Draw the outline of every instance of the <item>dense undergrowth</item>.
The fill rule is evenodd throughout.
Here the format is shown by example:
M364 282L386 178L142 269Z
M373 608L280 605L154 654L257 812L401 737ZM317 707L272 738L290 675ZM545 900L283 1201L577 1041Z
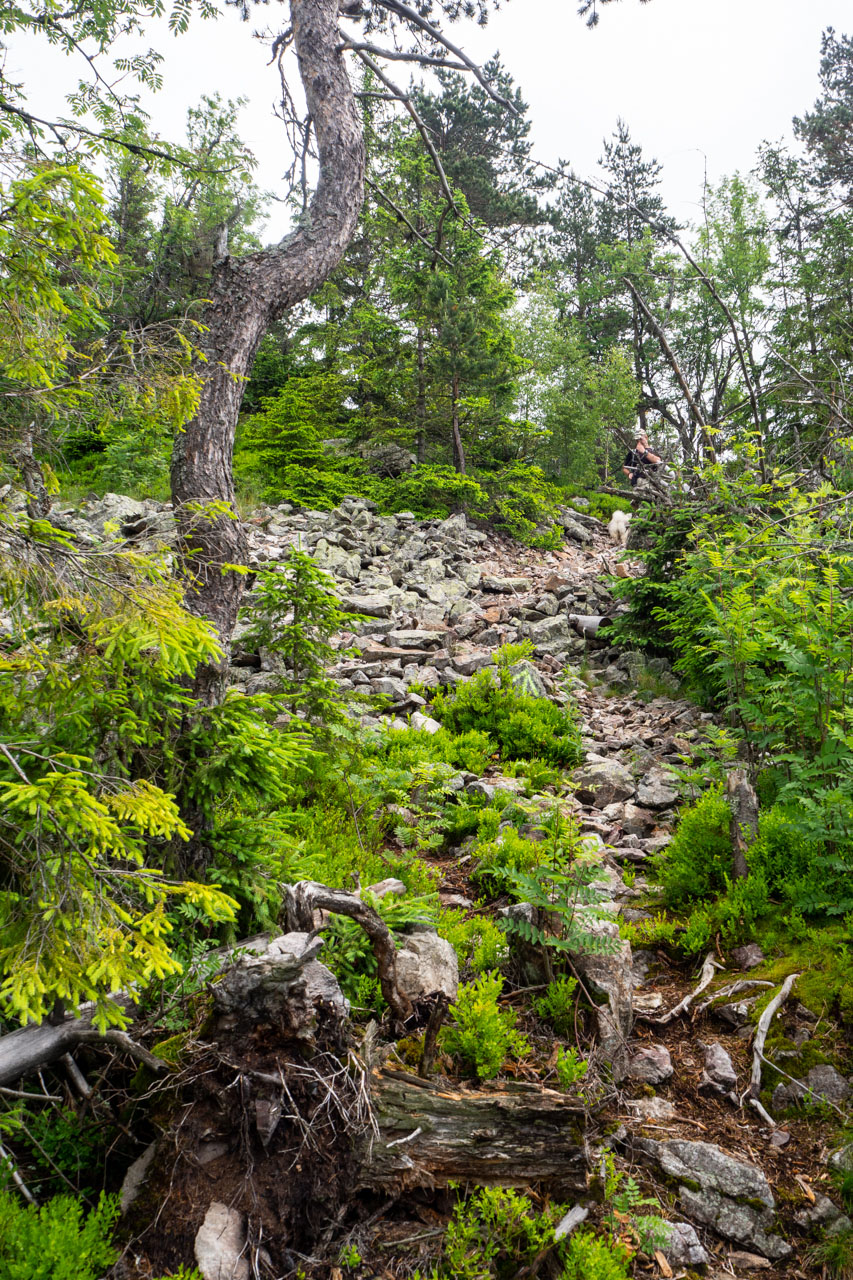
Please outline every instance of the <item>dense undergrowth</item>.
M8 525L24 547L43 537L47 551L44 572L8 565L3 587L14 639L2 656L0 715L8 747L0 762L0 779L7 805L5 843L16 850L0 894L4 942L0 957L2 1028L94 999L102 1025L127 1021L113 994L121 987L135 998L157 1053L175 1064L206 1015L205 985L218 966L206 958L217 945L278 926L284 885L304 878L362 892L402 943L407 929L429 923L456 948L462 984L439 1043L445 1070L482 1081L531 1052L531 1043L501 1002L513 938L486 912L442 908L438 896L441 857L464 844L482 902L528 900L533 891L562 922L555 935L575 944L587 936L576 907L595 904L595 864L561 805L561 770L582 758L574 712L516 687L512 672L529 644L498 650L495 667L436 700L446 725L438 734L406 729L365 730L345 712L325 671L329 637L343 622L329 579L298 551L284 573L264 575L248 611L259 643L273 641L280 665L280 692L250 699L234 692L215 710L199 708L177 677L216 648L209 628L184 612L161 562L118 551L102 561L97 583L48 531L22 515ZM31 1234L42 1231L72 1275L94 1274L112 1259L113 1199L93 1199L114 1185L125 1141L97 1110L85 1120L26 1093L1 1103L0 1134L43 1208L30 1210L5 1191L0 1206L7 1228L0 1270L23 1280ZM352 921L334 917L326 929L324 957L350 999L356 1021L383 1015L385 1008L368 939ZM577 995L558 950L548 960L554 982L538 1004L537 1025L565 1039L559 1062L549 1069L554 1084L575 1088L585 1070L572 1039ZM461 774L511 773L515 790L496 790L493 801L465 792ZM368 887L392 877L407 891L374 897ZM516 1227L526 1233L527 1206L519 1197ZM527 939L544 950L555 940L541 935ZM72 1187L81 1200L49 1199ZM608 1260L610 1246L589 1244Z

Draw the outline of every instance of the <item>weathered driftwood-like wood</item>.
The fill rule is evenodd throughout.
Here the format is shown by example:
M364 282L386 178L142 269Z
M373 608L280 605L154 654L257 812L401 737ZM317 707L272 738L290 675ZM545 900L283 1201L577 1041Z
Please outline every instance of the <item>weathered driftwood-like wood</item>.
M709 986L715 975L715 971L724 967L714 960L714 952L709 952L705 959L701 973L699 984L675 1006L665 1014L658 1018L644 1018L645 1021L659 1025L666 1025L682 1014L688 1011L700 994Z
M727 795L731 808L730 833L733 857L733 879L744 879L750 873L745 853L758 836L758 798L744 770L733 770L727 777Z
M29 1026L18 1029L0 1038L0 1086L10 1084L26 1076L40 1067L48 1065L74 1048L79 1042L78 1032L83 1028L91 1029L91 1022L86 1019L74 1019L56 1026L47 1023L37 1026Z
M769 1003L761 1015L757 1025L753 1049L753 1063L748 1094L753 1099L758 1100L761 1088L762 1062L766 1040L772 1020L778 1010L788 998L795 982L800 975L795 973L788 976L777 994Z
M398 986L396 968L396 947L389 929L378 912L354 893L332 888L313 881L302 881L285 889L286 899L285 903L288 926L292 931L303 930L310 932L314 927L313 921L315 909L344 915L356 921L366 933L376 958L378 975L382 993L393 1014L401 1020L407 1019L413 1012L411 1001Z
M371 1098L379 1128L380 1137L364 1138L359 1183L360 1188L387 1192L416 1187L446 1186L451 1180L482 1185L519 1186L540 1182L564 1190L585 1190L586 1164L584 1149L584 1108L565 1094L532 1083L500 1082L469 1090L428 1081L405 1071L374 1070L370 1082Z
M82 1017L53 1025L47 1022L40 1025L23 1027L0 1038L0 1086L10 1084L61 1058L84 1043L98 1043L118 1046L156 1071L167 1070L166 1064L151 1054L124 1032L114 1029L101 1033L93 1026L90 1017Z

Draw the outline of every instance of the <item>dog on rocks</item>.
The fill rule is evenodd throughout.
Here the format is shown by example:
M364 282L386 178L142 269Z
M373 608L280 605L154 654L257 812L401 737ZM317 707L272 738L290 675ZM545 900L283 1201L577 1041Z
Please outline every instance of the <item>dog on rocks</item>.
M630 523L632 519L632 514L616 509L613 514L607 527L609 536L612 542L621 547L627 547L627 543Z

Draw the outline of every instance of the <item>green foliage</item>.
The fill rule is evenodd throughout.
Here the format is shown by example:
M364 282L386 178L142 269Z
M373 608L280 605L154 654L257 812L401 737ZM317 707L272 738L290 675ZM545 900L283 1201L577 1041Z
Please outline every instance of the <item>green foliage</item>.
M556 1067L558 1079L561 1087L566 1090L570 1089L586 1076L589 1064L587 1060L582 1059L577 1049L573 1045L567 1048L559 1046Z
M345 995L355 1004L372 994L372 988L365 985L364 979L377 979L376 960L367 934L357 922L346 917L332 914L323 929L324 940L323 961L335 974ZM400 931L412 925L433 923L434 904L430 899L388 894L380 899L366 891L362 896L365 902L377 910L393 934L398 945L405 945Z
M584 842L572 820L565 817L557 805L542 821L540 829L544 838L538 847L540 852L538 864L525 871L513 871L510 876L516 901L528 904L534 909L533 919L507 917L502 926L510 933L521 937L527 944L539 947L549 971L553 959L571 952L606 954L619 948L618 939L594 926L608 915L599 908L603 892L595 883L601 874L601 861L586 849Z
M731 811L723 793L721 784L708 789L695 804L682 811L675 835L658 860L657 868L666 901L674 905L705 898L724 888L726 875L731 873L732 854L729 830Z
M343 718L339 699L334 681L326 675L326 667L337 656L328 639L343 628L352 616L341 609L333 579L318 567L312 556L291 547L283 571L260 571L243 614L251 621L244 639L278 655L283 666L280 695L290 709L324 725Z
M644 1208L661 1209L657 1198L644 1196L633 1176L617 1169L613 1153L607 1150L602 1157L602 1169L605 1212L605 1221L614 1239L626 1230L638 1247L645 1253L652 1254L669 1240L670 1230L669 1224L656 1213L637 1213Z
M437 926L440 936L450 941L456 951L461 971L468 968L477 974L498 969L507 957L506 935L491 918L483 914L476 915L466 918L462 910L444 909L438 915Z
M557 1035L564 1036L570 1035L573 1029L576 1002L575 993L577 986L577 979L570 977L562 977L549 983L546 991L543 995L534 997L533 1007L539 1017L550 1023Z
M582 496L586 501L586 505L582 509L607 524L616 510L632 513L633 509L631 501L625 498L621 498L608 494L585 491Z
M630 1258L630 1251L623 1245L605 1240L588 1231L580 1231L572 1234L569 1240L565 1261L559 1280L628 1280L629 1274L628 1265Z
M582 757L580 734L576 721L569 711L545 699L517 692L507 670L501 669L497 678L487 667L450 693L439 691L432 703L433 710L445 728L456 734L476 729L486 733L498 746L504 759L521 759L537 757L569 768L579 763Z
M500 1071L507 1057L521 1057L530 1051L527 1040L516 1028L517 1014L511 1009L501 1009L497 1003L504 982L498 973L484 973L477 979L459 988L456 1002L449 1008L455 1023L442 1029L441 1041L444 1048L458 1058L464 1071L480 1080L494 1078Z
M822 1268L824 1273L833 1280L853 1280L853 1228L846 1227L839 1230L828 1230L820 1242L808 1250L807 1258L811 1264Z
M555 1227L562 1210L553 1205L542 1215L535 1214L528 1197L512 1189L479 1188L466 1201L458 1200L444 1239L441 1262L431 1273L429 1280L512 1280L520 1268L533 1262L541 1252L554 1244Z
M481 483L490 497L489 518L497 526L528 545L544 549L555 549L562 545L562 531L553 523L560 493L546 479L540 468L528 464L516 463L492 475L485 473L481 476Z
M70 1196L56 1197L40 1207L21 1204L13 1194L0 1187L0 1275L3 1280L97 1280L117 1259L118 1251L110 1242L113 1227L119 1215L118 1197L102 1195L96 1208L86 1213L82 1204Z
M477 862L471 878L484 892L496 896L514 886L516 873L534 868L543 855L542 843L522 836L511 826L505 826L494 839L475 845L474 851Z
M0 660L0 727L8 747L0 763L0 788L5 816L0 891L0 1004L4 1015L24 1021L46 1017L58 998L72 1006L93 999L98 1025L125 1019L110 993L122 989L133 991L180 968L170 949L168 907L182 901L213 924L233 919L235 903L213 885L165 878L165 852L191 836L169 782L181 772L174 747L180 723L192 727L192 701L179 682L201 662L215 657L219 650L208 626L182 609L179 588L154 565L118 555L111 566L102 561L99 586L68 573L63 583L41 580L6 562L3 589L13 620L13 640Z

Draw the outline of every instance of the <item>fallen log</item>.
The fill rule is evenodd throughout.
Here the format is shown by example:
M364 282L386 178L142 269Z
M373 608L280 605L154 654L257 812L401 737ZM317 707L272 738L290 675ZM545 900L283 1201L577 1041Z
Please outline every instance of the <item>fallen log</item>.
M368 1085L380 1137L365 1134L360 1151L359 1189L387 1192L446 1185L451 1182L517 1187L539 1182L566 1191L585 1191L587 1166L584 1145L584 1108L580 1102L563 1093L533 1083L505 1081L480 1085L476 1090L429 1081L408 1072L387 1068L373 1071Z
M20 1028L0 1038L0 1087L10 1084L63 1057L85 1043L98 1043L117 1046L157 1072L168 1070L166 1064L151 1054L124 1032L114 1029L101 1032L93 1026L90 1016L65 1021L55 1025L48 1023Z

